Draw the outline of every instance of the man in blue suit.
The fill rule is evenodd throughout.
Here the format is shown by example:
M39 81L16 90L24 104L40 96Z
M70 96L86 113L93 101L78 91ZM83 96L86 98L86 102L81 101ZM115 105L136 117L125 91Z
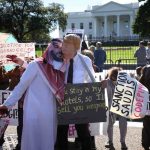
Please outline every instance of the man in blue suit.
M95 57L94 63L97 67L98 66L100 72L104 71L103 70L103 67L106 60L106 53L102 48L102 43L101 42L97 42L96 45L96 50L94 52L94 59Z

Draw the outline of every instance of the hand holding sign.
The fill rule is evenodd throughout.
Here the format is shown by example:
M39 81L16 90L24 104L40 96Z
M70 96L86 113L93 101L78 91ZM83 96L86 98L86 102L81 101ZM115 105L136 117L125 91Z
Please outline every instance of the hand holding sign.
M105 80L107 79L103 80L99 83L101 83L101 87L104 88L108 87L107 86L107 80Z
M8 114L8 108L6 106L2 105L0 105L0 117L2 117L6 114Z

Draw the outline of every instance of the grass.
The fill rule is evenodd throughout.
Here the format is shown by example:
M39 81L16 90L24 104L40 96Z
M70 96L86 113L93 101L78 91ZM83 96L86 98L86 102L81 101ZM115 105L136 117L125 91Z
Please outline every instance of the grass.
M118 60L121 59L121 64L135 64L136 62L136 58L134 58L134 55L135 51L139 48L136 46L127 46L129 47L125 46L127 47L123 46L118 46L120 47L104 47L105 51L106 51L107 59L106 63L118 63ZM40 48L36 48L36 54L38 57L42 56L42 49Z
M136 62L136 58L134 58L134 54L138 47L108 47L110 48L104 47L105 50L106 48L107 62L105 63L118 63L119 58L120 59L122 60L121 63L124 64L135 64Z
M42 49L40 48L36 48L36 51L35 52L37 57L41 57L43 52L42 53Z

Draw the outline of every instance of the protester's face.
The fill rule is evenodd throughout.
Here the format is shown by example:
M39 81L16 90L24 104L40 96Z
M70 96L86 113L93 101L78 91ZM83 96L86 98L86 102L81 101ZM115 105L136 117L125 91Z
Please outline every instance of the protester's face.
M53 42L52 45L53 46L55 50L54 49L54 53L60 53L61 52L62 44L63 43L57 42Z
M141 47L141 48L145 46L142 44L140 44L139 47Z
M64 42L62 46L62 50L63 56L65 59L69 59L73 58L75 54L77 51L74 45L75 44L70 43L66 43Z
M62 46L62 43L58 42L52 42L52 44L48 47L51 49L52 49L50 53L51 53L51 54L54 59L57 58L62 58L62 48L61 50Z

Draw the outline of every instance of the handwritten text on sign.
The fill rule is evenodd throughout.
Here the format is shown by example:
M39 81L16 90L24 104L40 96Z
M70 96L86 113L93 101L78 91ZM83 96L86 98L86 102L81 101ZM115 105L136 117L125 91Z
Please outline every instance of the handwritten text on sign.
M73 84L67 84L65 90L65 97L64 104L63 106L59 106L57 107L58 119L59 124L76 124L94 122L105 122L106 120L106 112L104 94L104 89L101 88L101 84L99 82L97 83L89 83L77 84L71 85Z
M0 43L0 59L3 63L4 64L8 64L9 62L7 60L6 55L16 55L20 58L24 59L24 57L31 57L35 58L35 44L33 43Z
M113 97L112 103L110 111L114 112L114 113L118 114L127 118L136 119L141 118L146 111L148 95L148 90L140 83L135 79L131 77L125 72L119 72L117 79L117 83Z
M10 109L9 113L7 117L7 118L9 121L9 125L17 125L18 123L18 104L17 104L11 109ZM3 104L4 102L10 94L11 91L5 90L0 90L0 104Z

